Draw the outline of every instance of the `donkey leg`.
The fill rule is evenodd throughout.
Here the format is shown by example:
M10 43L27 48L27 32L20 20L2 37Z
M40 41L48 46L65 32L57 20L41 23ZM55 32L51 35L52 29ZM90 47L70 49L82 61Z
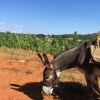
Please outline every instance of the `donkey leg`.
M98 81L98 76L94 76L94 88L100 95L100 91Z
M100 92L98 81L98 76L94 76L93 80L94 79L93 81L94 89L95 94L94 94L98 99L99 97L99 100L100 100Z
M87 93L88 99L86 100L94 100L93 97L93 92L94 94L93 89L93 75L86 73L85 76L87 84Z
M98 89L98 85L97 81L94 81L94 75L90 74L87 74L85 75L87 83L88 95L88 99L91 100L100 100L99 96L100 98L100 95L96 89ZM95 86L97 88L94 88L94 84Z

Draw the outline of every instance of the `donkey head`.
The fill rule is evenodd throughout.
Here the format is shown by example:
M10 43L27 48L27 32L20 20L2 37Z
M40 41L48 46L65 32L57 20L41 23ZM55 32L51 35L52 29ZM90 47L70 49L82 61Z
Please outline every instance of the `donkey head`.
M42 62L45 68L43 72L43 90L46 95L52 94L54 87L56 87L57 86L59 81L59 76L58 78L57 73L55 69L54 68L53 64L50 62L49 61L47 56L44 52L43 57L38 53L38 55Z

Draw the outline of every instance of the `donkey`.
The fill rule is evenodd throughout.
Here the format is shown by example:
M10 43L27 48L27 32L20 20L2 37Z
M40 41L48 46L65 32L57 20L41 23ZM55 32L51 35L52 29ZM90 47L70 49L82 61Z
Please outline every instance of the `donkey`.
M60 72L65 71L63 70L73 68L77 66L77 67L80 71L84 73L86 79L87 85L88 95L87 93L89 100L94 100L94 97L96 98L95 100L99 100L98 97L100 97L100 92L98 82L98 77L100 74L100 65L99 65L95 63L90 63L91 56L90 49L90 44L91 46L92 42L86 42L88 43L83 43L83 44L77 47L71 49L67 51L65 51L56 56L50 63L47 56L45 53L41 56L38 52L38 55L45 67L43 74L43 90L46 95L49 95L53 93L54 88L58 86L60 76Z

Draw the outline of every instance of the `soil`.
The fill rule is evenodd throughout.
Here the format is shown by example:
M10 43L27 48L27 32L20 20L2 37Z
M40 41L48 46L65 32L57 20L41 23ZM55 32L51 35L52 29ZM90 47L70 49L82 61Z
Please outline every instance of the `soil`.
M65 88L62 88L60 96L58 92L56 90L56 93L58 93L58 96L46 96L42 91L42 75L44 68L42 63L39 59L36 53L32 53L32 55L28 56L15 55L3 53L0 53L0 100L55 100L53 99L58 100L58 98L61 100L61 99L60 97L67 95L69 87L73 88L72 87L72 86L77 87L74 89L76 92L79 87L76 86L85 87L76 82L85 83L84 75L79 72L75 69L72 72L71 70L67 72L66 71L66 75L64 74L65 76L62 75L62 79L61 80L63 83L64 84L66 83L67 84ZM50 60L52 60L52 56L48 55ZM68 99L71 100L76 100L74 99ZM62 100L66 100L67 99L63 99ZM74 83L75 85L72 84Z

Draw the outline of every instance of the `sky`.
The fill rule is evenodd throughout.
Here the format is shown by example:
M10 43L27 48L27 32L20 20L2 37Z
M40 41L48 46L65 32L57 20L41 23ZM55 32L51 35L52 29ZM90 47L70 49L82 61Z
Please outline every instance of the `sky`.
M23 33L42 34L73 34L76 30L78 34L83 34L94 33L100 31L100 0L0 0L0 31L6 32L7 31L18 33Z

